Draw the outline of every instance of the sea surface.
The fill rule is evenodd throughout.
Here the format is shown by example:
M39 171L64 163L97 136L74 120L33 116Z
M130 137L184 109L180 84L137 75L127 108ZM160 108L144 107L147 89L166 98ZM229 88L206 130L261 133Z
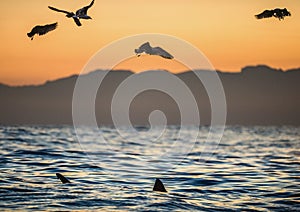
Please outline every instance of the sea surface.
M108 127L102 127L97 131L84 127L76 131L70 126L0 126L0 210L19 210L58 211L81 210L116 211L300 211L300 127L280 126L261 127L227 126L220 142L214 141L205 143L207 148L203 148L205 136L209 131L209 127L187 128L182 131L178 143L174 144L180 127L171 126L164 130L159 129L151 129L151 134L147 133L149 129L145 127L137 127L137 133L130 130L126 131L126 127L121 131ZM160 178L169 193L153 192L152 188L156 178ZM182 144L191 145L191 138L198 133L197 139L186 154L182 155L175 149L182 149ZM72 183L63 185L56 177L57 172L64 174ZM98 145L99 135L102 135L106 143ZM156 130L161 137L155 138Z

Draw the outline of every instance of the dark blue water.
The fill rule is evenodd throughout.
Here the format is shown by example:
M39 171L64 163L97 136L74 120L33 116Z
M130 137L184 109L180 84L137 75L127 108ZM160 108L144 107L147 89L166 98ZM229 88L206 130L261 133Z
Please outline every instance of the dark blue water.
M208 128L200 127L200 136L192 150L184 158L172 156L166 161L157 159L149 162L157 164L161 170L145 166L144 155L152 156L152 153L163 152L165 148L172 148L173 135L178 132L178 127L170 127L159 144L148 146L152 138L144 136L137 137L131 142L119 136L117 130L110 128L100 128L101 134L112 143L108 145L114 150L100 151L96 148L88 148L83 152L84 146L78 142L74 129L67 126L44 127L40 126L0 127L1 158L0 169L0 210L89 210L112 211L222 211L300 211L300 127L227 127L223 137L216 151L204 152L201 143L201 135L208 133ZM152 192L152 187L156 177L161 178L169 193ZM71 180L72 184L62 184L55 176L56 171L62 173ZM87 134L86 141L92 143L97 139L92 130L85 128L81 131ZM188 129L184 131L186 139L195 131ZM139 128L140 131L146 131L146 128ZM127 131L129 139L131 132Z

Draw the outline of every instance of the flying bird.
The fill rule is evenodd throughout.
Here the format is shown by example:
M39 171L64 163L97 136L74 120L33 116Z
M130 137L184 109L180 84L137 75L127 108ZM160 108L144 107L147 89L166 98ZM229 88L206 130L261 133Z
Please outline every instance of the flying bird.
M56 29L57 27L57 22L55 23L49 24L41 26L42 25L38 25L34 27L31 31L32 32L27 33L27 36L33 40L35 34L38 34L40 36L45 34Z
M285 16L291 16L291 14L285 7L284 9L276 8L277 9L270 10L266 10L259 14L255 15L256 18L259 19L274 17L279 19L280 20L282 19L283 20Z
M147 54L152 55L157 55L167 59L173 59L174 57L169 53L160 47L151 47L149 42L145 42L147 43L142 44L139 48L134 50L138 57L144 52Z
M91 17L87 15L88 9L93 6L94 2L94 0L92 0L92 1L89 5L77 10L76 13L63 10L55 8L51 6L48 6L48 8L54 11L64 13L66 14L66 17L70 18L74 18L73 19L77 26L81 26L82 25L80 21L80 19L92 19Z

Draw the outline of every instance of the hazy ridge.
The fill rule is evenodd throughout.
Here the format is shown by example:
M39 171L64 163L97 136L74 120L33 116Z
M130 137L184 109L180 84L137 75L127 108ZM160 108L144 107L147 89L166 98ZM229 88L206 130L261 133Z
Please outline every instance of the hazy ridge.
M267 66L259 65L261 66L247 66L237 73L229 73L218 71L218 74L223 84L227 102L227 124L260 125L300 125L300 100L299 96L300 86L300 68L283 71L278 69L273 69ZM72 99L74 86L78 76L74 75L69 77L47 82L45 84L32 86L8 86L0 83L0 124L72 124ZM180 124L180 115L179 110L173 99L163 93L156 91L147 91L138 95L133 101L130 108L130 117L133 124L143 125L148 123L148 117L150 112L158 109L164 112L168 120L168 124ZM99 125L113 125L110 113L110 105L113 94L120 83L129 76L135 73L128 71L114 71L108 73L100 87L96 102L96 110L97 120ZM205 90L201 82L191 71L181 73L175 74L190 88L194 95L198 104L201 118L201 124L210 124L210 103ZM99 70L90 73L84 76L93 79L103 71ZM205 71L209 75L209 71Z

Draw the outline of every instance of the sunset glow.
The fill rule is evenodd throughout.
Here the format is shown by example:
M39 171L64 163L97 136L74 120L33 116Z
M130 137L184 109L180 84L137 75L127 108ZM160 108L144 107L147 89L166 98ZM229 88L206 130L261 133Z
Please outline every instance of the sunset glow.
M247 65L265 64L277 68L287 69L300 67L300 14L296 14L300 9L300 1L286 1L272 0L268 1L252 0L206 1L202 0L144 1L133 0L129 1L119 1L115 0L105 1L96 0L94 5L88 13L94 19L82 21L83 27L77 27L71 19L67 19L63 14L49 10L47 6L51 5L62 9L74 11L90 3L90 0L70 1L49 0L45 1L35 0L19 1L13 0L11 1L1 1L0 25L3 30L0 35L1 42L0 73L0 82L11 85L40 84L46 81L80 73L85 64L99 49L116 40L128 36L143 33L159 33L171 35L187 41L201 50L208 58L216 69L231 72L238 71L243 67ZM131 69L135 71L140 71L150 67L177 72L184 71L185 67L175 61L167 62L158 57L150 56L144 56L119 64L116 68ZM278 8L277 7L290 9L292 16L280 21L274 18L259 20L254 19L254 15L266 9ZM32 42L26 35L35 25L40 25L58 22L58 29L43 36L36 36Z

